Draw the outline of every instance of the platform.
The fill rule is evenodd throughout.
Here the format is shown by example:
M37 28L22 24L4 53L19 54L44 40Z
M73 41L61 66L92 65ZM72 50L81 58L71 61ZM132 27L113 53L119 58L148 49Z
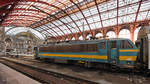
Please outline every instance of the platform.
M0 84L42 84L38 82L20 73L4 65L0 63Z

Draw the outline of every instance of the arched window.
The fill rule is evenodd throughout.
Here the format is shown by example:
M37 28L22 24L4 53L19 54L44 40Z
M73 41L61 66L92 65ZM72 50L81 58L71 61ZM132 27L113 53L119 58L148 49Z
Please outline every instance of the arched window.
M64 40L66 41L70 40L68 39L68 38Z
M104 35L102 33L98 33L94 36L97 37L102 37Z
M119 38L125 38L130 39L130 31L127 29L122 29L119 33Z
M83 40L83 36L81 36L80 35L79 40Z
M89 34L86 36L86 39L91 39L89 38L93 35Z
M134 34L134 43L137 39L138 33L141 28L142 27L139 27L135 29Z
M42 40L45 40L46 39L46 35L45 35L38 31L34 29L27 27L22 27L8 28L6 26L7 30L6 33L5 31L6 35L16 35L22 32L28 32L35 36L36 37Z
M62 40L61 38L60 42L64 41Z
M108 36L108 38L116 38L116 35L114 31L110 31L106 33L106 36Z
M75 37L74 37L70 40L75 40Z

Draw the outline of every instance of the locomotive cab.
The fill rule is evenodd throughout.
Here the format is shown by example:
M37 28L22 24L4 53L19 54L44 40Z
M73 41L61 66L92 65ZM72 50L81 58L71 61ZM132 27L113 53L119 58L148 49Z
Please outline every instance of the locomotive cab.
M150 69L150 52L149 54L150 50L149 51L150 47L150 43L149 45L150 41L150 27L148 26L144 26L140 28L142 29L139 30L137 41L135 42L136 46L140 49L140 52L137 61L138 59L138 61L144 69Z
M131 40L127 39L129 40L125 39L127 40L120 40L119 53L119 58L121 66L123 67L123 65L126 65L124 67L133 68L137 60L138 55L139 51L139 49L133 44Z
M139 49L135 46L131 40L122 38L117 38L119 39L113 39L107 40L108 45L107 49L108 48L107 54L109 62L111 65L116 65L120 67L121 68L134 68L136 64L137 59L139 51Z

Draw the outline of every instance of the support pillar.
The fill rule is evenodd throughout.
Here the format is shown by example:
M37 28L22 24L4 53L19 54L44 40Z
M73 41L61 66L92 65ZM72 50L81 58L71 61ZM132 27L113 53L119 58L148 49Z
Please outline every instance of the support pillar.
M134 31L131 31L131 41L134 42Z
M75 34L75 40L79 40L79 34Z
M115 28L116 39L117 38L119 37L119 30L118 25L117 28Z
M93 31L93 37L97 36L96 35L96 31Z
M133 43L134 41L134 34L135 28L132 27L135 25L130 25L130 38Z
M140 0L139 4L136 15L134 23L133 28L131 32L131 39L133 43L134 41L134 32L136 28L136 25L138 16L142 2L144 0Z
M116 17L117 21L116 19L117 23L115 30L116 38L118 38L119 32L119 25L118 20L119 8L119 0L117 0L117 19Z
M106 34L103 28L101 31L101 32L103 36L103 38L106 38Z
M68 40L71 40L73 37L74 36L68 36Z
M87 36L84 32L83 36L83 40L86 40L86 36Z

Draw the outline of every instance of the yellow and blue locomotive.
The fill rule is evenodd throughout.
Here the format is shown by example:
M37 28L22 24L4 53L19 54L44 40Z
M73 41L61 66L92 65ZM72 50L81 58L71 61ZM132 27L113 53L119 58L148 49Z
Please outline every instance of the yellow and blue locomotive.
M150 69L150 60L149 62L150 56L149 51L150 45L149 47L150 40L149 42L150 36L148 32L150 32L146 29L150 29L150 28L144 27L139 31L138 41L137 39L136 44L135 46L134 43L128 39L119 38L111 39L92 40L82 41L73 41L57 43L44 46L40 46L35 48L36 53L35 56L36 59L42 59L65 60L70 63L71 62L82 62L87 66L91 65L92 64L103 64L114 65L118 67L129 68L134 67Z
M98 40L80 41L75 41L64 43L55 44L48 46L39 47L39 48L36 52L36 58L44 58L57 59L61 59L73 61L73 60L86 62L91 63L99 63L97 62L113 64L118 65L129 65L134 66L139 52L139 50L130 40L126 39L104 39L102 40Z

